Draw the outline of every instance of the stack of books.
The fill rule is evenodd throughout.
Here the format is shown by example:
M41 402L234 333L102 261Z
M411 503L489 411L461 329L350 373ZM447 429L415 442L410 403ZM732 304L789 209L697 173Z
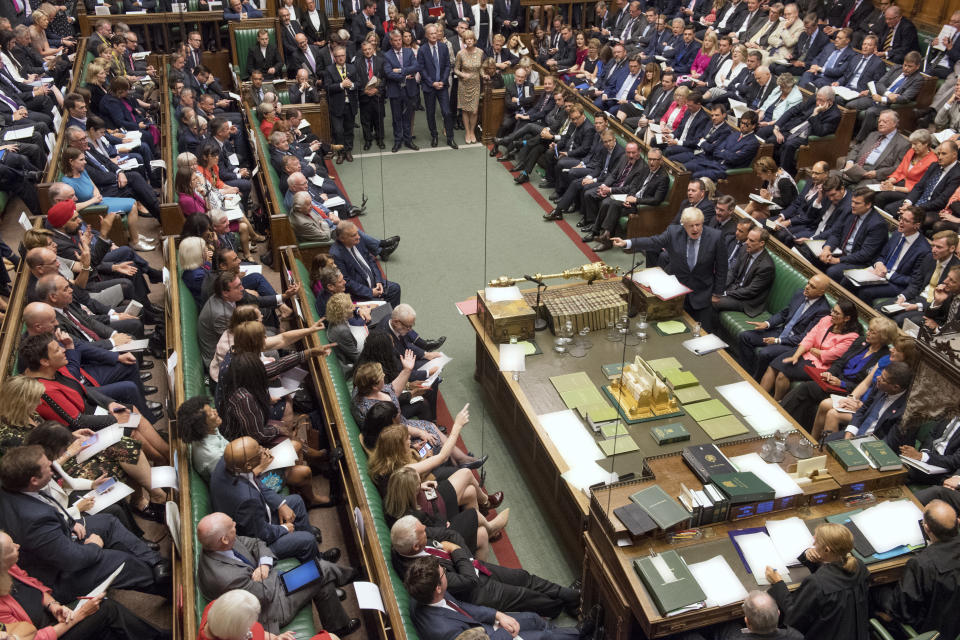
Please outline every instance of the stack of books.
M620 280L597 281L590 285L584 285L545 291L540 299L546 310L548 325L555 334L564 328L567 321L571 321L574 330L578 331L586 327L593 331L606 329L608 323L618 321L620 317L627 314L628 306L623 295L627 291ZM535 304L535 298L527 302Z

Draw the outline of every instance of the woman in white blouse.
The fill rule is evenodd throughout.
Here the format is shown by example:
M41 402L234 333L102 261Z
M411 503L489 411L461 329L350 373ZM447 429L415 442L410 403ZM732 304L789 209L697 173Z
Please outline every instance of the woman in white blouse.
M747 48L742 44L734 47L730 58L722 63L714 78L714 82L715 86L708 90L704 97L708 100L713 99L724 93L733 79L735 79L746 66Z

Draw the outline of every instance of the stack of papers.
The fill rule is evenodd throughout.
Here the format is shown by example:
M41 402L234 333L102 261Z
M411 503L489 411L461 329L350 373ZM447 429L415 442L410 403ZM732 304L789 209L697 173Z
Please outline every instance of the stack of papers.
M600 467L594 460L581 463L565 472L560 476L566 481L579 490L590 496L589 487L601 483L612 483L618 481L618 474L609 472Z
M884 502L853 515L851 519L877 553L884 553L902 545L909 546L924 545L924 539L919 523L923 515L920 509L908 499Z
M569 468L573 469L585 462L598 461L604 459L605 455L596 443L591 435L573 411L568 410L538 415L539 422L561 457Z
M662 321L657 323L656 326L657 331L663 335L675 335L683 333L687 331L687 327L682 321L676 320L671 320L667 321ZM680 366L678 362L678 367Z
M750 110L746 103L744 102L733 99L728 99L730 107L736 119L739 119L746 111Z
M441 352L441 355L437 358L428 361L418 369L425 371L428 371L436 366L437 370L425 380L422 382L422 386L431 386L439 377L443 368L453 359Z
M778 572L785 582L791 582L786 562L784 562L768 534L760 532L735 535L732 531L730 535L738 549L748 569L752 574L758 585L769 585L765 575L766 567L770 566Z
M611 456L619 454L627 453L638 450L639 447L630 435L623 435L622 436L610 438L599 442L599 446L606 456Z
M691 290L680 282L674 275L669 275L658 267L644 269L633 274L633 280L642 286L648 289L655 295L664 300L668 300L691 292Z
M747 595L747 591L744 587L723 556L718 555L706 561L687 565L689 569L706 596L705 607L713 607L724 606L745 599Z
M510 286L508 287L486 287L484 291L484 296L487 302L490 303L521 300L522 296L517 286Z
M788 566L797 566L801 564L797 558L809 548L814 545L814 538L805 522L796 516L782 520L767 520L766 525L767 532L779 555Z
M744 455L731 457L730 462L741 472L752 472L762 481L775 491L775 498L782 498L801 494L802 490L795 480L790 477L784 469L775 463L767 463L756 452Z
M886 278L876 275L871 268L865 268L861 269L850 269L843 272L844 274L850 281L859 286L867 284L876 284L886 282Z
M736 411L741 414L758 435L769 435L778 430L791 431L793 428L788 421L769 400L766 396L747 381L720 386L716 389Z
M682 342L683 346L692 352L698 355L705 355L725 348L729 345L714 334L708 334Z

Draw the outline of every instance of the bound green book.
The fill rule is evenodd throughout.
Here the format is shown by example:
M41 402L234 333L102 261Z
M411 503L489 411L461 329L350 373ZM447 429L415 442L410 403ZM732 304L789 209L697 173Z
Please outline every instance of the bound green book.
M676 442L685 441L690 439L690 434L681 423L670 423L670 424L652 427L650 433L654 440L661 446Z
M659 485L654 484L631 495L631 500L643 508L663 531L682 522L689 520L690 514L674 499L669 496Z
M726 415L730 415L731 411L718 399L711 399L706 401L684 405L684 409L690 417L699 422Z
M692 372L676 369L670 369L663 372L664 380L674 389L681 389L687 387L691 387L700 383L697 378Z
M653 556L642 557L634 560L634 567L648 592L663 615L705 601L706 596L684 561L675 550L668 550Z
M875 440L870 442L865 442L861 445L861 449L865 455L871 459L877 466L879 471L883 472L901 469L903 466L899 458L884 441L879 440Z
M600 431L605 439L609 439L624 436L628 436L629 432L623 424L618 422L612 422L614 423L605 424L600 427Z
M869 462L860 452L853 443L845 439L838 439L827 442L828 449L846 471L851 472L870 468Z
M674 388L673 391L675 396L680 403L684 405L690 404L710 399L710 395L702 385L698 384L690 387L680 388Z
M737 472L733 473L712 474L711 480L729 499L731 505L770 500L775 497L775 491L752 472Z

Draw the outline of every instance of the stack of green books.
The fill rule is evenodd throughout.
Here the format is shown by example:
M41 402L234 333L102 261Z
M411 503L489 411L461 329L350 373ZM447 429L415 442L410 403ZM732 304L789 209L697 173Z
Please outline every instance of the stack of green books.
M729 499L731 505L772 500L775 496L775 491L752 472L738 472L734 473L713 474L711 480Z
M634 567L660 612L665 615L685 609L699 608L703 606L706 596L684 561L675 550L668 550L655 555L634 559Z
M686 526L690 518L690 513L678 502L672 498L656 483L631 495L631 500L643 508L663 531L678 525Z
M899 457L893 451L883 440L875 440L861 444L861 450L877 467L879 471L884 472L898 470L903 467Z
M851 441L844 439L838 439L827 442L827 447L830 452L838 461L845 470L849 472L862 470L870 468L870 464L866 457L863 456L857 448Z
M699 381L695 375L691 372L678 369L667 369L662 372L664 379L669 386L675 390L698 385Z

